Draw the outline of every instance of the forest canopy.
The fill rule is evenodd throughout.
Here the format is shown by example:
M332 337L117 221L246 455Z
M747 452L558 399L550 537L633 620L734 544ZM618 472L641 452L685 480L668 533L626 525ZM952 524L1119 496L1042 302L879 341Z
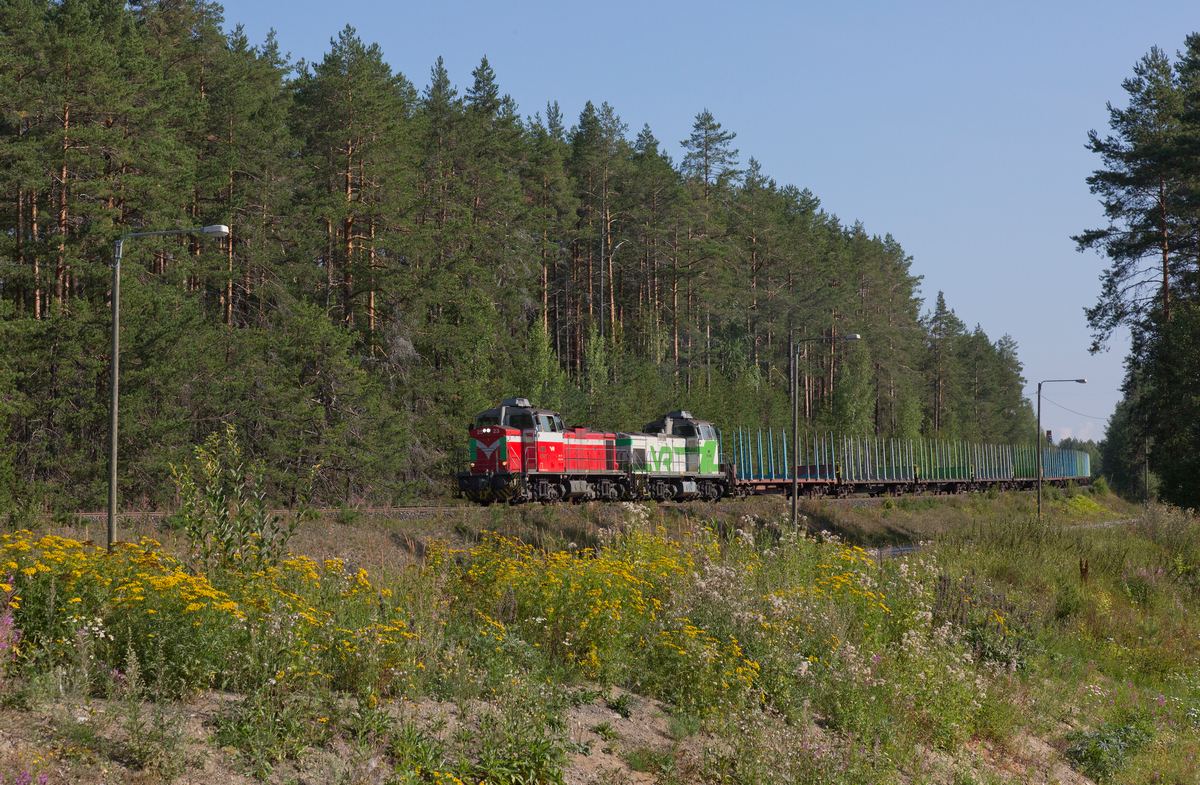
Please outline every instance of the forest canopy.
M1122 399L1109 423L1102 450L1104 469L1118 491L1140 498L1153 485L1163 499L1180 506L1200 509L1200 330L1200 33L1191 33L1175 59L1156 47L1135 64L1132 76L1123 81L1124 106L1108 105L1110 134L1090 132L1088 149L1100 156L1101 166L1086 181L1105 209L1106 225L1075 236L1080 251L1093 249L1104 254L1109 266L1101 273L1101 296L1086 314L1095 336L1093 351L1099 351L1115 330L1129 328L1132 338ZM1147 467L1156 474L1153 484L1147 475Z
M953 438L1002 443L1032 442L1035 427L1014 340L969 329L939 294L926 312L910 258L891 235L840 222L807 188L779 184L735 146L736 133L701 107L676 164L648 126L632 132L612 105L587 102L571 120L553 99L530 113L517 106L484 56L461 89L438 59L421 85L389 67L381 50L347 26L319 62L289 62L273 35L257 45L226 25L219 5L202 1L8 0L0 12L0 504L98 509L107 495L113 242L127 233L227 224L233 236L217 241L197 235L135 238L124 246L121 269L120 484L124 509L172 504L171 466L212 433L234 424L249 456L264 463L271 498L290 504L315 466L318 501L382 502L443 492L465 445L465 426L475 413L515 394L562 412L567 422L634 431L670 409L687 408L726 429L790 426L789 385L794 340L804 428L858 435ZM860 342L828 340L855 332Z

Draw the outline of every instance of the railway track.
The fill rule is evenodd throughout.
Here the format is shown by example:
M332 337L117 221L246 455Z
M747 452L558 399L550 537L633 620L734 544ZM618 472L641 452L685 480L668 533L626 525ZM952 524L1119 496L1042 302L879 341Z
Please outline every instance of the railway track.
M328 518L335 517L347 510L356 515L375 517L390 517L403 520L429 518L454 514L464 514L476 508L463 505L447 506L417 505L412 506L363 507L347 508L314 508L311 513L318 518ZM159 511L133 511L117 513L118 520L135 520L149 522L157 522L169 517L170 513ZM83 522L98 523L107 522L107 511L100 512L81 512L72 514L67 517ZM287 509L271 510L270 515L286 516L295 512Z
M318 518L334 518L348 512L354 516L385 517L402 520L415 520L453 515L464 515L486 509L475 505L412 505L408 506L390 506L339 508L329 507L312 509L312 515ZM823 504L851 506L870 506L883 504L884 498L865 496L831 497L816 499ZM148 522L160 522L171 514L163 511L129 511L117 513L118 520L134 520ZM103 523L107 521L107 511L70 513L66 519L88 523ZM732 499L717 503L705 502L657 502L656 506L669 508L685 506L721 504L725 506L736 504L739 500ZM279 509L270 511L271 515L286 516L292 514L291 510ZM948 493L940 498L951 498ZM932 495L924 498L939 498Z

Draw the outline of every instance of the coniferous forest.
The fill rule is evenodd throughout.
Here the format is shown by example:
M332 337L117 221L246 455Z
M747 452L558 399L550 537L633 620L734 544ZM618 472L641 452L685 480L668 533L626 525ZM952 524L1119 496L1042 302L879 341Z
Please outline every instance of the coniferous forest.
M1100 251L1110 263L1101 276L1101 296L1086 315L1095 338L1092 351L1101 351L1116 330L1130 329L1132 338L1122 399L1109 423L1101 450L1104 468L1116 490L1136 499L1148 491L1180 507L1200 509L1200 33L1191 33L1175 60L1156 46L1135 65L1132 76L1123 81L1124 106L1108 105L1110 134L1089 133L1088 148L1100 157L1101 165L1086 181L1103 206L1108 225L1074 236L1080 250Z
M483 56L465 86L454 85L441 59L417 79L392 71L382 51L348 27L335 35L320 62L288 62L282 41L251 42L206 0L7 0L0 7L0 503L25 509L100 509L107 495L113 242L128 233L229 224L227 240L191 235L133 238L124 245L121 267L120 480L122 509L162 508L175 500L171 469L208 435L234 425L248 457L263 463L273 502L292 504L311 474L317 502L380 503L447 492L475 412L520 394L576 423L630 431L672 409L686 408L724 428L790 427L790 341L801 341L797 367L804 427L860 435L1030 443L1036 430L1014 341L967 328L940 294L927 304L906 252L883 228L844 224L803 187L777 183L737 141L735 132L700 106L677 162L650 128L630 129L612 105L517 107ZM860 342L823 340L855 332Z

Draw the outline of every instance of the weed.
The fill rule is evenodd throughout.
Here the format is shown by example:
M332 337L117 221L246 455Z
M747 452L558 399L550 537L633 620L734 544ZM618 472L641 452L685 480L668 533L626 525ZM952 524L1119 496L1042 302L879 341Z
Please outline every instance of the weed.
M362 516L362 510L343 503L334 515L334 520L339 524L345 526L352 526L359 522Z
M358 740L377 739L386 737L393 728L395 721L382 703L375 699L373 695L367 695L359 700L355 709L349 714L344 723L346 727Z
M611 697L607 699L607 706L624 718L628 718L632 716L633 711L637 703L637 699L632 693L624 692L615 697Z
M192 461L179 468L171 467L183 504L179 514L195 555L206 567L263 569L277 565L286 553L288 543L307 514L307 493L301 495L301 506L287 520L268 511L262 463L247 463L237 439L234 426L227 424L224 435L212 434L203 445L195 447Z
M1064 621L1078 614L1086 606L1086 599L1080 586L1067 580L1061 580L1058 585L1054 603L1054 618L1060 621Z
M274 685L268 684L243 700L240 705L217 718L215 740L220 746L232 746L241 752L252 775L261 780L268 778L275 764L284 759L296 759L311 747L322 745L332 736L331 722L320 700L315 700L313 695L304 693L288 695Z
M692 714L676 712L671 714L668 721L668 728L671 735L674 739L681 740L693 736L700 732L702 725L701 718Z
M1152 729L1143 719L1120 724L1105 724L1095 731L1078 731L1068 735L1065 756L1086 775L1098 781L1107 781L1126 764L1128 757L1149 743L1153 736Z
M589 705L602 696L602 693L598 690L594 690L582 688L568 692L568 704L574 707Z
M446 751L443 744L425 733L413 722L402 722L388 737L387 749L393 758L399 772L433 772L446 767Z
M244 560L233 566L189 569L151 540L105 552L82 543L24 532L0 536L1 576L21 600L11 615L21 655L7 664L12 706L72 694L78 707L54 717L65 747L169 774L183 757L167 740L179 716L164 699L211 687L236 689L247 696L218 717L215 743L236 747L247 770L264 779L278 762L347 739L363 773L386 762L398 782L561 781L567 753L585 753L588 745L568 737L567 708L597 703L630 717L641 694L671 703L670 733L681 740L704 730L713 738L700 773L677 754L642 748L625 753L662 783L699 781L867 783L897 781L934 746L959 759L938 773L941 782L959 770L969 737L1004 742L1018 723L1047 729L1080 703L1082 684L1113 684L1118 674L1167 691L1161 707L1130 684L1094 707L1099 730L1071 737L1080 766L1120 765L1116 741L1131 771L1200 727L1200 691L1188 669L1199 654L1191 610L1200 552L1200 527L1191 515L1154 507L1128 526L1089 528L1035 522L1028 493L956 504L939 499L904 500L889 510L888 530L938 541L881 562L844 542L777 525L787 506L757 499L713 521L673 509L652 514L643 506L492 512L508 538L492 534L471 517L469 549L428 541L420 565L373 575L339 560L286 555L264 571ZM805 504L810 519L867 540L880 533L880 510ZM386 707L434 696L457 701L460 713L424 724L416 715L395 720ZM1164 743L1135 752L1140 711ZM613 721L591 728L604 745L616 742ZM1087 520L1090 513L1075 493L1066 514ZM737 534L734 515L754 520L753 531ZM93 711L96 696L109 698L107 715Z
M675 760L672 751L657 751L645 746L639 746L624 752L622 757L633 770L639 772L659 773L670 768Z
M132 645L127 645L124 673L114 670L108 673L112 683L108 691L116 698L108 704L111 712L115 707L116 717L124 732L124 739L112 757L125 760L138 769L154 768L168 780L173 779L184 767L182 744L183 713L169 701L161 699L172 691L164 682L167 672L161 661L155 663L155 683L149 686L143 681L142 669ZM147 707L145 698L159 697Z

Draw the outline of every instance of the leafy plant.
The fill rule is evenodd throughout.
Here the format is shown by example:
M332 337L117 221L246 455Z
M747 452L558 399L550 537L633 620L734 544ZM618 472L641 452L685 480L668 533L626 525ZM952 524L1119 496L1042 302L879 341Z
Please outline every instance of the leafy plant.
M568 696L568 701L571 706L581 706L591 704L603 694L598 690L582 688L570 692Z
M444 745L435 739L430 737L415 724L410 722L404 722L389 736L388 750L395 760L399 772L409 772L433 772L445 766L446 751Z
M275 764L284 759L295 759L311 747L321 745L333 735L325 702L312 693L289 695L273 684L268 684L245 698L239 705L218 717L214 738L218 745L235 747L243 754L252 775L263 781L270 776Z
M631 769L638 772L658 773L671 768L674 761L674 754L669 750L659 752L645 746L640 746L625 752L622 756Z
M1124 766L1129 756L1146 745L1152 738L1152 730L1145 721L1136 719L1122 724L1105 724L1095 731L1077 731L1067 736L1069 744L1064 755L1086 775L1098 781L1107 781Z
M637 703L636 697L630 693L626 692L614 697L610 697L607 701L607 706L624 718L630 718Z
M301 494L299 507L286 517L271 513L268 508L263 463L246 461L237 439L235 426L228 424L223 434L211 434L204 444L194 448L192 459L180 467L170 466L182 500L180 515L193 552L206 568L262 570L277 565L286 553L288 543L307 514L307 491Z
M695 735L700 732L702 725L700 717L687 713L678 712L671 714L668 724L669 731L674 739L683 739Z

